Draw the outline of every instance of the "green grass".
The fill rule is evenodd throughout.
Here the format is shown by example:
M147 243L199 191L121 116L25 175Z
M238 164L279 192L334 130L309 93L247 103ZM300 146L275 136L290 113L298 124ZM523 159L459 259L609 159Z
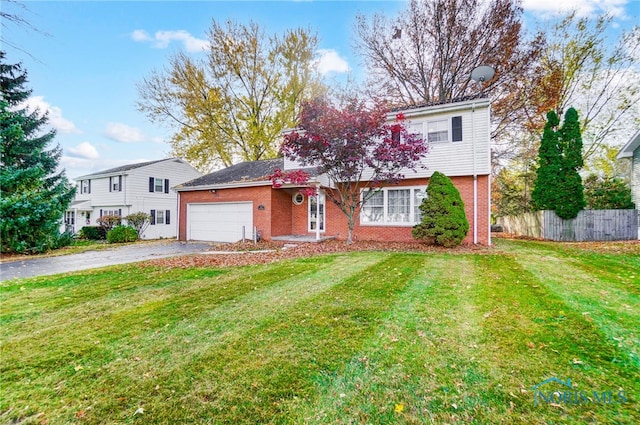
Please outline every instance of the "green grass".
M0 287L0 423L102 423L323 424L514 423L521 424L582 423L634 424L640 422L640 293L640 255L636 253L599 253L552 243L498 240L496 250L477 254L352 252L240 268L169 270L135 264L86 272L5 282ZM575 389L592 397L593 391L625 391L626 403L534 404L534 386L551 376L571 381ZM546 391L563 390L555 384L548 384Z

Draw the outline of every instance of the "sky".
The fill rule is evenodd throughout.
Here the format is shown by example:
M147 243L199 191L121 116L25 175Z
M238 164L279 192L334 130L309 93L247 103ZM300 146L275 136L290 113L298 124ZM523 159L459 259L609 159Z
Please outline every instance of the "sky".
M378 13L394 16L406 5L407 1L330 1L326 0L262 1L26 1L14 4L2 1L2 12L19 15L33 28L2 23L2 38L7 64L21 63L28 74L27 86L34 90L27 104L49 113L49 125L57 131L55 141L62 147L63 153L60 163L71 180L86 174L126 164L167 158L171 154L168 142L172 134L171 128L152 122L136 108L138 97L137 85L154 70L159 70L166 66L171 55L179 51L203 58L202 48L206 46L206 35L213 19L219 22L229 20L246 23L252 20L263 26L267 34L282 33L288 28L302 27L317 32L320 41L317 56L319 70L328 82L348 77L363 80L365 72L353 47L353 30L356 15ZM640 23L640 0L523 0L526 22L531 26L574 8L582 15L595 16L608 12L615 16L614 30L624 29Z

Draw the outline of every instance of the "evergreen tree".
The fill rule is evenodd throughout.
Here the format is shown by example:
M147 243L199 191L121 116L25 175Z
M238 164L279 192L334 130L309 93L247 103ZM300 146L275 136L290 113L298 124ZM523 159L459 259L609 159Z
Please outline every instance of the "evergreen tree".
M574 108L569 108L565 114L563 125L559 132L560 136L560 149L562 153L562 158L561 195L558 199L555 209L556 213L560 218L567 219L575 218L578 214L586 205L582 180L579 171L583 165L582 150L583 146L578 114Z
M28 76L19 64L10 65L4 62L5 56L4 52L0 52L0 183L2 194L0 202L0 240L2 252L41 252L59 246L59 228L64 212L74 197L75 191L63 173L56 171L62 151L59 145L48 149L55 136L55 131L42 129L48 124L48 117L40 114L38 110L30 111L19 105L31 95L31 90L23 88Z
M573 107L566 112L562 127L558 129L559 121L557 114L551 110L547 115L547 120L539 150L537 175L532 196L533 207L537 210L554 210L559 217L565 219L575 218L580 210L584 209L585 204L582 181L579 171L583 167L582 148L582 141L577 112Z
M555 210L556 203L559 196L559 177L562 169L559 136L557 129L559 122L557 114L552 110L547 113L547 121L545 125L541 142L538 154L538 168L534 188L531 194L533 208L537 210Z
M421 217L421 222L413 227L412 234L415 239L422 239L447 247L452 247L460 244L469 230L469 224L464 209L464 205L459 192L448 177L437 171L431 176L427 190L427 196L420 205Z

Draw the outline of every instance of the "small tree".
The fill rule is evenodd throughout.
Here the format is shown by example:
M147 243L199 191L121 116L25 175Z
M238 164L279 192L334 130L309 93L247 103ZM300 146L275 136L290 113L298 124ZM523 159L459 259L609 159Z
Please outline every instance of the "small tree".
M445 247L451 247L459 245L465 237L469 229L469 224L464 209L464 204L458 190L447 176L437 171L431 176L427 190L427 196L420 205L421 217L421 222L412 228L412 234L415 239L423 239Z
M121 224L122 218L120 215L104 215L100 217L95 221L99 224L99 226L105 229L105 233L106 233L115 227Z
M124 218L129 225L135 228L138 234L138 237L141 237L143 232L149 224L151 219L151 215L143 212L137 212L128 215L124 217Z
M335 189L326 191L326 196L346 215L348 230L346 243L352 243L353 230L361 208L376 192L374 188L399 182L403 177L402 171L408 169L416 170L429 148L422 138L407 131L404 115L398 114L394 123L387 124L388 110L378 102L369 107L362 101L352 96L343 107L337 107L323 97L304 103L299 118L298 130L286 135L281 150L286 157L297 162L303 166L316 167L318 173L326 175L336 185ZM277 169L272 178L275 187L293 176L300 185L308 181L308 175L298 172L286 174Z

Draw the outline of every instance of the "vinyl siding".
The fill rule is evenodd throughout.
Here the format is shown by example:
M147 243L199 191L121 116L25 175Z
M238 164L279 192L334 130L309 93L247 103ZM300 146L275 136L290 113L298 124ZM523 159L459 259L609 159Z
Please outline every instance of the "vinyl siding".
M427 135L427 122L445 119L448 123L449 141L445 142L434 142L429 144L429 152L423 161L424 168L418 168L415 172L409 169L403 170L403 174L408 178L426 178L431 176L435 170L449 176L466 176L475 174L482 175L489 175L491 171L490 150L490 124L489 107L487 101L482 101L477 105L472 102L468 102L455 108L450 107L446 108L431 107L423 111L417 111L407 115L407 125L410 131L421 132L426 139ZM462 142L451 142L452 136L451 119L456 116L462 116ZM293 169L300 168L300 164L285 158L284 169Z

